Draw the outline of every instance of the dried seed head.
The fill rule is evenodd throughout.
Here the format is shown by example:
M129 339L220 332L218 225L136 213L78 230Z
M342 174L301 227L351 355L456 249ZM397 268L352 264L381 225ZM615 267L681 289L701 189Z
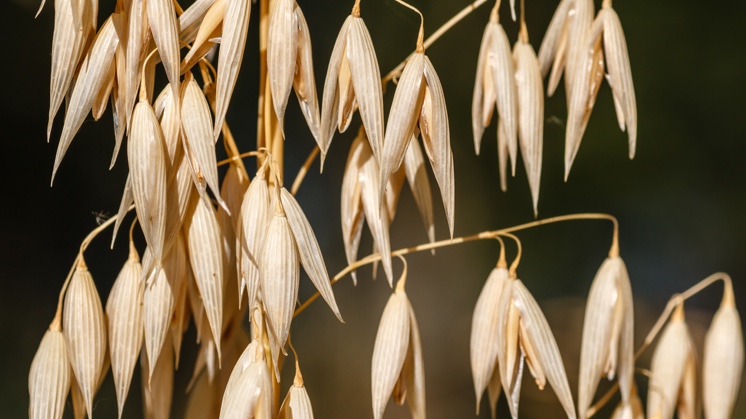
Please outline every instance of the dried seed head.
M112 371L117 397L119 416L121 416L131 381L134 368L141 348L143 336L142 306L144 289L141 279L141 267L137 253L131 243L129 257L119 274L112 288L106 304L106 313L108 318L109 332L109 343Z
M525 360L540 389L544 387L546 380L550 383L569 418L575 418L576 414L564 367L558 348L547 321L538 305L521 281L516 279L508 281L500 297L499 308L499 319L497 335L498 349L497 354L502 386L508 400L512 417L517 417L521 381L523 369L523 361Z
M180 80L180 47L178 33L178 24L174 4L171 0L146 0L145 5L147 10L148 22L153 38L173 92L175 97L179 94Z
M578 410L582 419L591 404L601 377L605 376L611 379L618 375L623 401L628 402L632 384L634 369L633 323L634 319L631 288L627 270L621 258L617 256L607 258L600 267L592 283L586 307L580 361Z
M167 278L167 271L162 268L151 273L147 281L143 299L143 317L146 352L150 366L149 379L151 378L162 348L167 336L174 311L175 301L175 293L170 282L176 280ZM143 260L146 266L149 254L146 250Z
M487 279L476 303L472 319L471 339L470 348L472 373L477 401L477 415L479 411L479 407L482 395L493 377L499 378L497 366L497 336L498 324L501 320L498 315L499 304L501 295L508 281L508 270L504 268L494 268Z
M282 419L313 419L313 413L310 399L304 385L297 361L296 362L296 373L293 385L290 388L280 408L278 417Z
M726 418L731 417L738 395L743 373L744 355L743 338L740 317L734 303L732 287L728 283L722 304L714 316L710 327L705 338L703 369L702 375L703 379L703 399L706 418Z
M234 367L226 386L223 396L220 411L220 419L241 419L245 418L268 419L272 418L272 409L273 391L270 372L264 359L264 353L261 347L261 342L253 341L245 350Z
M84 400L89 418L92 413L92 402L103 368L106 355L106 321L101 302L92 277L82 259L74 273L66 292L63 315L63 329L67 346L67 353Z
M61 419L64 411L65 401L70 388L72 373L66 350L64 335L59 330L49 329L44 335L31 365L28 382L29 392L29 419Z
M683 305L679 304L662 333L651 362L651 376L648 393L647 410L648 417L665 419L672 418L678 404L682 401L680 397L683 389L692 384L696 387L696 352L684 318ZM694 413L694 406L689 406L687 413ZM694 380L694 383L686 383L686 380ZM694 375L686 372L693 369Z
M246 287L249 299L249 308L253 310L257 301L259 286L259 278L260 272L258 266L260 260L261 250L264 243L272 215L270 204L270 196L267 181L261 172L253 180L246 191L242 202L240 216L239 240L240 246L239 270L240 280L238 286L242 289ZM242 296L242 290L238 293Z

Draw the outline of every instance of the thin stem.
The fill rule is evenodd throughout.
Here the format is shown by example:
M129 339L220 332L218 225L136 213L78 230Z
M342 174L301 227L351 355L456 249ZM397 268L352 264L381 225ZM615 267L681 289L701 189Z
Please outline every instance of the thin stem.
M421 21L418 34L416 46L416 52L424 53L425 49L424 44L424 17L418 9L402 0L394 0L398 3L404 6L417 13L420 17Z
M709 286L718 281L724 281L724 293L721 305L733 304L732 280L728 274L722 272L718 272L709 276L683 292L675 295L671 297L663 311L634 355L636 361L655 339L667 322L674 310L681 304L688 299L697 294ZM614 383L616 384L610 389L592 406L587 410L587 418L591 418L596 413L608 402L618 389L618 383Z
M520 40L524 43L528 43L529 41L528 33L525 18L525 0L520 0L520 25L519 36Z
M351 13L352 16L358 18L360 17L360 0L356 0Z
M131 224L129 231L129 257L132 258L136 258L138 257L136 248L134 244L133 235L134 228L138 221L137 216L135 216Z
M507 268L507 265L505 251L505 245L503 240L499 235L494 238L500 243L500 249L499 258L496 266L499 268Z
M50 330L57 331L61 330L61 321L63 301L66 290L75 271L80 267L85 267L85 264L83 260L83 254L87 247L94 238L117 220L117 217L112 217L91 231L81 243L79 251L67 276L63 284L58 297L58 304L56 312L52 322L50 325ZM133 204L126 210L128 212L135 208Z
M510 233L498 233L501 235L509 238L515 241L517 248L517 253L509 269L509 274L511 278L516 278L516 272L519 265L522 254L522 246L521 242L518 237Z
M217 167L222 166L241 159L246 157L259 156L263 155L266 152L262 151L248 151L250 152L245 152L226 159L222 160L217 163Z
M403 270L400 278L397 282L396 288L396 292L404 292L406 283L408 268L408 266L405 258L401 255L397 255L400 260L402 261L403 265Z
M319 155L320 149L317 144L309 155L301 168L296 176L291 188L291 195L295 196L304 179L315 159Z
M423 48L427 49L452 27L459 22L477 8L487 2L487 0L477 0L470 4L446 22L424 41ZM387 84L401 73L406 63L416 51L411 53L382 79L382 83L384 86Z
M527 229L553 223L574 220L590 220L601 219L614 221L614 229L618 228L615 218L609 214L597 213L582 213L580 214L573 214L548 218L498 230L481 232L473 235L460 237L429 243L419 245L394 251L389 254L392 256L399 256L468 242L472 241L488 239L493 239L499 235ZM375 253L367 256L347 266L333 277L329 283L335 284L349 273L361 267L382 260L381 253ZM294 317L296 317L320 296L318 291L295 310Z

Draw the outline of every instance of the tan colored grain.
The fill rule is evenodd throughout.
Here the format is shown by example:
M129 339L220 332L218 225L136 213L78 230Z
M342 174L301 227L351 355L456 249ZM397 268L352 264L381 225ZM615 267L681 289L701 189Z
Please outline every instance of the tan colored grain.
M44 335L30 367L28 383L29 395L29 419L61 419L64 412L66 398L70 388L72 373L66 350L66 346L64 336L60 330L48 329Z

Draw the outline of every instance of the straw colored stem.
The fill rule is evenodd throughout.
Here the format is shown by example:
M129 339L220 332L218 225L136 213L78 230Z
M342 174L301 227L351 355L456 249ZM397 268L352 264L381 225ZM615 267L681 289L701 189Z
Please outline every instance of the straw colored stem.
M308 156L300 169L295 177L292 188L290 188L290 192L294 197L300 187L300 186L303 181L308 173L308 170L311 166L316 158L319 154L319 146L315 146L311 152Z

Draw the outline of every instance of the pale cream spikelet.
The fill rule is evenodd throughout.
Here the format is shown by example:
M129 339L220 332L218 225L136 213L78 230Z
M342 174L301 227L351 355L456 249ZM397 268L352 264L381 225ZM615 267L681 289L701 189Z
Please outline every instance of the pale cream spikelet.
M119 416L121 416L143 340L143 298L144 290L141 278L141 267L138 255L133 243L130 241L130 249L128 258L113 285L106 304L106 311L109 328L109 347L112 373L116 390Z
M280 199L296 244L300 262L312 282L338 319L343 322L339 309L336 302L322 254L317 240L309 222L298 203L288 190L283 187L280 190Z
M150 41L151 33L149 29L147 9L145 4L145 0L131 0L128 8L126 12L128 17L127 39L126 46L126 62L125 77L123 85L124 92L125 114L125 119L127 126L127 133L131 126L133 109L137 96L139 81L146 57L148 52L147 48Z
M517 156L517 120L518 116L515 68L510 46L507 36L502 26L498 21L497 5L492 11L483 36L478 59L472 107L472 125L474 136L475 152L479 154L482 136L485 128L489 125L493 112L496 106L499 114L498 136L502 134L507 142L514 175Z
M406 268L397 284L395 291L388 300L380 321L373 353L371 382L374 419L378 419L382 417L389 398L393 396L397 404L403 404L406 399L409 403L412 416L417 419L426 418L424 370L422 351L418 327L414 313L404 289L406 274Z
M740 317L735 305L735 300L731 283L727 281L721 305L715 314L705 338L702 376L703 380L703 397L705 416L709 419L723 419L732 417L742 379L744 360L744 348Z
M246 43L252 2L248 0L225 0L227 4L222 25L222 37L220 49L218 53L218 70L216 84L216 95L215 118L213 132L213 136L217 139L223 124L237 79L241 65Z
M629 150L629 159L634 158L636 149L637 131L637 109L628 51L625 38L619 18L611 6L611 1L605 1L599 15L603 19L604 31L604 54L606 59L608 75L607 79L612 90L616 111L621 131L626 130L628 134Z
M180 30L179 34L179 38L181 42L186 44L193 43L196 39L202 24L207 18L207 14L215 3L218 1L214 0L196 0L178 17L178 21ZM220 15L221 21L223 16Z
M559 350L548 323L539 306L520 280L511 278L503 289L498 306L500 322L498 323L497 342L498 349L497 354L502 385L513 418L517 418L524 359L539 388L543 389L547 381L552 387L568 417L572 419L576 418L576 413L566 374Z
M66 292L63 313L63 332L65 336L67 352L74 373L82 394L89 418L92 414L93 400L104 365L104 360L106 356L107 338L106 321L101 302L92 277L81 256Z
M71 386L72 371L68 358L64 336L59 329L59 322L55 322L44 334L30 367L28 383L29 395L29 419L61 419L64 412L66 398Z
M502 390L501 379L500 375L499 368L494 368L493 372L487 387L488 391L489 402L491 415L491 419L496 419L496 410L498 401Z
M304 382L296 359L296 371L293 383L288 392L280 408L278 419L313 419L313 413L310 399L304 385Z
M644 409L635 385L633 384L628 402L620 401L612 414L611 419L645 419L645 414Z
M513 54L516 70L515 77L517 89L518 109L518 133L520 149L529 182L533 204L534 214L538 214L538 205L543 149L544 99L541 74L538 61L533 49L528 42L528 36L525 26L523 24L518 42L514 45Z
M633 384L634 366L634 317L631 287L629 277L623 261L618 255L613 255L604 260L592 283L586 307L580 355L580 368L578 384L578 409L580 418L585 418L601 378L605 376L609 379L618 377L623 403L629 403Z
M143 299L143 325L146 354L151 368L147 375L150 380L169 331L171 320L173 316L175 303L175 289L171 283L175 279L168 278L165 267L149 272ZM143 258L143 266L149 266L148 259L152 258L147 248Z
M150 367L146 356L143 350L141 357L141 384L143 396L144 419L167 419L171 417L172 402L174 381L174 355L171 350L161 351L154 369ZM149 370L153 371L152 378L148 380Z
M107 70L105 70L105 74L102 78L103 82L98 92L96 92L92 105L92 109L91 110L94 121L98 121L106 110L115 83L116 67L116 53L119 43L117 43L117 47L115 50L115 56L111 61Z
M138 219L147 243L153 254L153 263L161 264L165 245L166 210L167 160L165 146L162 131L153 109L146 100L141 100L135 108L127 148L128 161L130 170L130 181ZM145 272L150 272L148 267Z
M502 122L498 122L497 140L498 162L498 167L500 179L500 187L503 192L507 192L508 163L509 153L508 141L502 128Z
M69 91L72 82L76 74L76 68L85 50L85 42L87 35L87 31L81 31L75 23L74 15L78 5L78 1L62 0L55 0L54 10L55 14L51 56L50 97L47 131L47 141L49 141L54 119L62 103ZM88 6L89 2L83 2L84 7Z
M148 22L152 35L172 90L175 96L179 95L180 85L180 49L178 33L179 32L174 3L172 0L145 0L145 6L147 10Z
M560 54L560 60L557 65L564 66L564 50L566 47L566 41L567 31L565 23L568 17L568 12L573 5L574 0L561 0L551 20L542 40L538 54L542 77L546 77L548 75L556 56Z
M175 356L174 363L178 369L180 358L180 352L183 334L185 333L189 323L188 320L189 309L187 297L188 293L189 282L194 282L188 260L184 233L180 231L175 238L164 268L167 272L167 276L174 266L178 273L176 273L175 301L174 314L170 324L171 338L173 348Z
M424 146L441 192L451 237L453 237L455 197L453 157L450 145L450 135L446 105L441 84L433 66L420 44L417 51L407 61L395 92L384 139L383 152L380 159L381 203L390 177L400 166L403 161L407 147L418 123Z
M595 9L593 0L567 0L568 5L563 7L562 2L554 15L559 18L558 14L564 13L566 17L562 18L563 28L553 57L543 56L544 59L553 58L552 70L547 85L547 95L552 96L558 85L564 69L565 77L565 90L567 94L567 104L571 102L574 85L576 68L579 64L578 58L584 47L583 41L592 24ZM541 62L543 73L548 68L546 60Z
M405 175L426 230L429 241L434 243L435 239L433 205L430 183L425 166L424 156L418 142L412 138L405 154L405 159L403 163ZM388 188L387 191L391 190L393 188Z
M509 278L508 268L503 263L491 271L477 300L472 318L470 348L470 357L472 374L476 396L476 411L479 415L480 401L485 390L493 377L499 377L497 361L497 337L498 323L503 319L499 319L498 303Z
M213 137L212 130L212 120L209 106L204 94L197 84L191 73L186 73L181 93L181 121L185 139L185 146L192 171L192 178L204 202L210 202L206 192L207 186L212 191L221 206L228 211L225 203L220 195L215 144L217 138Z
M692 386L697 389L697 369L696 350L684 318L683 304L679 303L662 333L654 352L651 363L651 376L648 388L647 409L648 418L663 419L673 418L675 410L679 407L679 417L686 418L699 417L699 404L696 399L682 398L686 393L686 388Z
M269 18L269 32L267 42L267 55L268 79L272 93L273 107L282 128L284 116L291 88L295 88L304 116L313 135L318 141L319 135L319 109L311 58L311 43L307 25L304 17L295 0L278 0L273 2Z
M221 342L223 315L223 265L222 244L220 232L214 209L211 204L206 204L203 199L193 199L193 213L187 217L184 226L184 231L186 235L189 258L193 274L216 347L219 363L221 354L220 348ZM193 310L193 314L199 312Z
M271 205L268 184L262 167L249 185L244 195L240 211L240 226L237 232L240 247L238 260L239 280L239 296L243 295L243 291L245 287L248 294L248 304L250 309L254 308L258 300L259 284L259 263L262 249L273 213Z
M221 405L219 419L269 419L273 418L272 406L273 394L272 383L268 366L264 359L264 353L260 341L254 340L247 347L235 365L226 386Z
M340 196L340 206L341 226L346 258L349 265L356 261L361 238L364 219L361 197L363 185L359 181L359 175L363 162L361 158L365 141L363 129L353 141L349 151L342 181L342 188ZM354 284L357 285L357 278L356 271L352 270L351 275Z
M273 362L277 361L280 349L284 352L284 347L287 340L297 298L300 274L300 270L297 247L289 221L277 197L275 201L275 208L273 217L269 225L260 259L260 286L262 299L270 332L270 338L278 346L273 346L271 355Z
M331 143L335 129L344 132L349 125L356 105L360 112L361 119L375 157L379 160L383 145L384 124L383 109L383 97L380 72L376 55L368 29L360 15L359 5L357 2L351 14L346 18L336 40L327 70L323 94L320 136L320 146L323 160Z
M181 62L180 67L181 74L187 72L216 45L215 40L220 38L222 44L223 24L224 18L226 14L227 0L213 0L213 3L205 11L196 31L191 47ZM179 36L181 41L184 42L185 28L181 28ZM181 26L181 17L178 22ZM225 42L229 42L227 38Z
M52 182L63 158L76 133L91 110L97 94L106 82L106 78L109 74L109 70L114 58L114 54L119 41L116 27L121 26L121 16L117 14L112 14L101 27L91 47L83 61L70 96L63 127L55 158L52 174Z

